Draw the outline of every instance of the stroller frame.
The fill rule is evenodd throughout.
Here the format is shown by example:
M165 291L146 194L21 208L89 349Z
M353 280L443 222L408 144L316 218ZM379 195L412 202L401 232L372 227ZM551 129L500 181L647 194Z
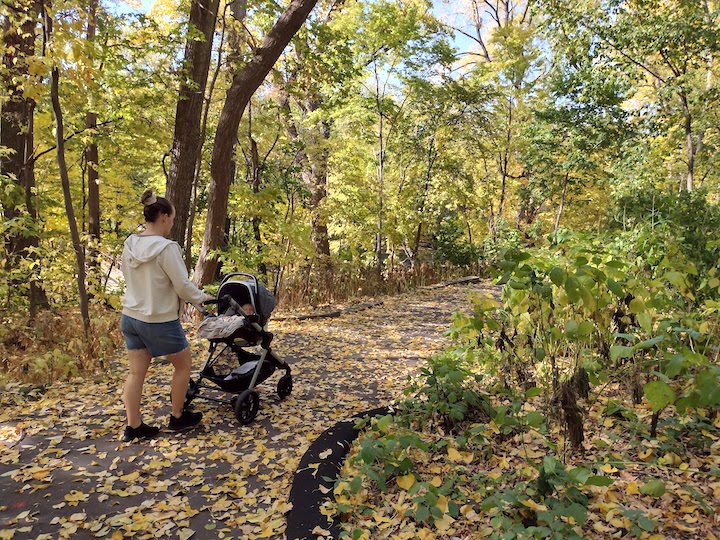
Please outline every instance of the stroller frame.
M268 314L261 313L252 291L258 292L258 282L255 275L237 272L229 274L223 279L219 288L217 299L204 302L204 305L218 304L218 310L231 308L235 315L244 318L244 325L227 337L209 339L209 350L205 363L196 380L190 379L184 406L188 407L194 399L198 398L231 405L239 422L244 425L253 421L259 409L259 394L254 388L274 373L276 369L282 369L285 373L277 383L277 392L280 399L286 398L292 391L292 378L290 366L273 352L271 345L273 334L265 330L260 323ZM213 368L228 349L236 356L240 366L249 362L256 361L249 384L242 380L228 380L225 375L217 375ZM247 287L251 302L258 315L247 315L232 294L223 294L223 289L238 289L241 285ZM228 400L203 393L203 389L234 394ZM244 350L244 347L259 346L261 351L259 355ZM238 276L250 278L250 287L247 281L235 282L230 280ZM212 317L216 316L206 310L198 308L205 317ZM213 383L207 385L204 380Z

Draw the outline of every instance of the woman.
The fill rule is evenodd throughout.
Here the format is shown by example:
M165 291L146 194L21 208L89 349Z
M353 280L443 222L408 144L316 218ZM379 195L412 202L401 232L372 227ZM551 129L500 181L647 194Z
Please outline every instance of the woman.
M174 224L175 208L166 198L155 196L151 189L142 194L143 211L146 223L144 231L130 236L125 242L122 257L122 268L126 286L120 326L124 336L129 360L129 372L124 388L123 397L127 418L123 441L128 442L138 438L148 438L156 435L160 428L144 424L140 410L143 385L152 357L167 356L174 367L171 388L172 411L168 428L178 431L193 427L201 421L202 413L182 410L191 372L191 358L189 345L179 320L180 300L197 304L213 298L199 289L190 281L177 243L166 238Z

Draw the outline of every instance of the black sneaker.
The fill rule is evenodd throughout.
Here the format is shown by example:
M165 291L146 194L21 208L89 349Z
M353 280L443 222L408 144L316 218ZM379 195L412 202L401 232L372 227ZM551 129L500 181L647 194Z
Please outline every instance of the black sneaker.
M140 438L151 438L157 435L159 431L159 427L149 426L143 422L136 429L128 425L126 427L122 438L123 442L129 442L135 439Z
M168 426L170 430L181 431L194 427L201 421L202 413L198 412L192 412L185 409L182 413L181 417L177 418L171 414Z

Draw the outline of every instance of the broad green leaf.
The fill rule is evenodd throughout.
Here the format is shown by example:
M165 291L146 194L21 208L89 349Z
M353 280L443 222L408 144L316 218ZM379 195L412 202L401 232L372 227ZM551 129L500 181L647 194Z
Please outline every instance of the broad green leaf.
M608 278L607 281L608 288L613 294L619 298L621 298L625 295L625 291L621 285L611 278Z
M393 415L385 415L377 420L377 427L380 432L384 433L388 433L389 427L393 421Z
M645 332L650 333L652 332L652 318L649 313L646 312L638 313L636 318L640 326Z
M644 301L639 298L634 298L629 305L629 309L631 313L635 314L639 314L645 311L646 307Z
M633 356L634 352L634 348L627 346L610 346L610 359L615 362L619 358L629 358Z
M663 372L666 376L670 378L674 378L681 373L686 366L687 362L682 354L676 354L668 361L664 368Z
M667 281L673 285L678 288L684 288L685 284L685 274L679 272L673 271L665 273L664 277Z
M536 411L528 412L525 418L527 425L531 427L536 429L540 427L543 423L545 419L544 415L541 413Z
M610 477L597 475L593 475L588 477L584 483L584 485L605 487L613 484L614 480Z
M580 288L580 284L576 278L572 276L568 276L564 285L566 293L571 302L575 303L579 301L581 297Z
M574 336L577 332L578 328L578 324L575 320L571 320L566 323L565 329L565 333L569 336Z
M569 475L571 479L572 479L579 484L584 484L592 475L593 477L592 473L589 469L581 467L577 467L569 471Z
M653 412L658 412L674 402L676 398L676 395L673 389L664 381L654 381L644 385L644 393L652 407Z
M588 321L586 320L581 323L578 328L578 334L585 337L591 335L595 329L595 327L592 321Z
M643 485L639 488L641 493L652 496L656 497L660 497L664 494L666 490L665 485L662 480L654 478Z
M549 274L550 280L557 286L562 286L565 282L567 275L566 271L562 268L558 267L553 267Z
M716 406L720 404L720 370L716 366L712 366L698 372L695 378L696 387L700 395L701 403L705 406Z
M652 338L638 343L634 345L634 350L640 350L649 349L660 343L664 341L664 336L657 336Z

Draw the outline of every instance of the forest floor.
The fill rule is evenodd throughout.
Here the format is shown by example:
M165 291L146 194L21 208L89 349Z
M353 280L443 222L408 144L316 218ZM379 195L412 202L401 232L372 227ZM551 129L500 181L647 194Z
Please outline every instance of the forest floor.
M400 396L408 378L426 358L447 346L450 338L444 337L454 311L469 309L470 292L484 290L481 284L420 290L399 296L382 298L382 305L332 318L278 321L270 325L275 337L272 349L292 366L294 383L293 395L282 401L275 394L276 374L259 386L260 410L253 424L240 427L229 405L198 399L193 404L204 416L200 428L179 435L165 430L154 440L126 444L119 441L125 421L120 392L127 371L121 352L109 373L33 390L23 385L9 384L0 393L0 538L121 538L125 536L188 538L283 538L292 475L311 442L328 427L359 412L387 404ZM144 392L144 419L148 424L166 425L169 413L169 385L172 369L165 361L154 362ZM203 366L207 349L207 341L191 338L196 370Z

